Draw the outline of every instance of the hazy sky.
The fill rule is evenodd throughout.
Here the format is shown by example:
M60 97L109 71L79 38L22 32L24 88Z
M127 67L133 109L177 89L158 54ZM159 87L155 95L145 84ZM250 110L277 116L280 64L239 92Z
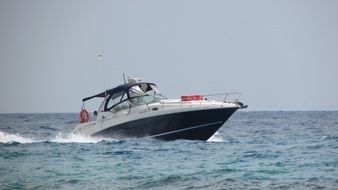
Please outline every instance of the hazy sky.
M155 82L164 94L170 97L178 97L188 94L205 94L232 91L243 91L242 100L250 105L248 110L338 110L338 1L322 0L219 0L176 0L165 1L159 0L106 1L78 0L0 0L0 112L78 112L81 107L81 98L101 92L105 87L110 88L123 82L121 75L124 71L129 76L141 77L146 81ZM104 60L96 61L96 54L100 51L104 51Z

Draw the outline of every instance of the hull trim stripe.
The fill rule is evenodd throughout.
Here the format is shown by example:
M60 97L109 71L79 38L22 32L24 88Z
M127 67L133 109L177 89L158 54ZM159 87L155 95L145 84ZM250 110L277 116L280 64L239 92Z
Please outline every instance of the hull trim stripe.
M191 127L178 130L168 132L162 133L156 135L148 136L150 138L162 136L176 133L180 132L194 129L198 128L205 127L212 125L223 123L225 121L217 121L219 122L215 122L202 125L199 125Z

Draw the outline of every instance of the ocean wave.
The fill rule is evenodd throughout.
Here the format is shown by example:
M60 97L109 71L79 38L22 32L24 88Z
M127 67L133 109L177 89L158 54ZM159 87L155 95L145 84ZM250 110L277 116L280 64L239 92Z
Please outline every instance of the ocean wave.
M86 136L76 135L72 133L62 133L60 132L55 136L49 139L36 139L25 137L24 137L18 133L14 134L12 134L0 131L0 143L9 144L18 143L22 144L35 143L42 143L46 142L57 143L97 143L103 141L118 141L114 139L101 138L97 137L92 137Z
M24 137L23 138L20 134L16 133L18 134L10 134L0 131L0 143L7 143L5 144L17 143L24 144L29 143L33 143L38 142L33 139L28 138Z
M327 140L338 140L338 136L334 135L326 135L328 136L323 136L322 139Z
M40 129L44 129L49 130L56 131L57 129L44 125L42 125L41 124Z

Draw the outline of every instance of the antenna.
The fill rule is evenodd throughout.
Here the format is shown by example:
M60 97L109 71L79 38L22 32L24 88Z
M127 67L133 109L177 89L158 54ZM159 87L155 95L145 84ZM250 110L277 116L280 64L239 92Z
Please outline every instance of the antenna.
M126 85L125 73L122 73L124 82Z

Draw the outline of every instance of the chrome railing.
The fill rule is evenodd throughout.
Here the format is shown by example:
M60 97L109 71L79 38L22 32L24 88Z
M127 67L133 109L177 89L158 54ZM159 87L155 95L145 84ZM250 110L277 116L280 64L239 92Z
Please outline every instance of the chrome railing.
M221 101L226 103L235 102L239 102L240 98L242 94L241 92L230 92L226 93L222 93L208 94L201 95L199 96L203 96L203 100L196 100L200 102L200 105L203 105L203 101L204 102L210 99L209 98L209 97L213 97L213 98L209 100ZM180 101L180 106L181 108L185 101ZM166 101L162 102L162 109L164 108L165 102Z
M239 100L242 94L241 92L230 92L226 93L219 93L211 94L199 95L203 97L203 99L201 100L196 100L202 107L203 103L204 103L210 99L208 98L211 97L210 100L213 100L227 103L234 102L239 102ZM137 107L134 105L128 100L128 103L132 105L133 106L129 106L121 107L116 106L110 111L114 113L115 113L119 111L129 109L129 113L133 107ZM163 110L166 106L173 105L173 104L167 102L166 99L162 99L153 95L148 95L154 98L154 100L157 99L160 104L162 104L160 109L162 109ZM189 106L185 103L190 101L180 101L179 103L181 108L183 106ZM145 104L148 108L148 103L146 103Z
M221 93L211 94L201 95L204 97L221 97L221 99L215 99L218 100L225 102L238 101L239 101L240 98L242 94L241 92L229 92L227 93Z

